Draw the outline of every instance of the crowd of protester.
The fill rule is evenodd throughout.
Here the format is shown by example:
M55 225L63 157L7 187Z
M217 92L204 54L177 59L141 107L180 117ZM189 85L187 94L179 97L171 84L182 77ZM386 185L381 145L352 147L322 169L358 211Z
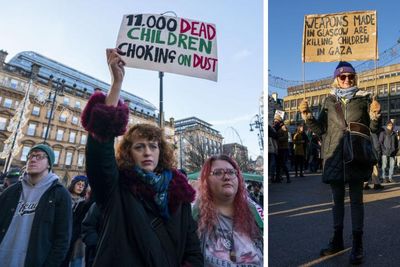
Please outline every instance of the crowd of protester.
M291 132L289 131L289 127L285 124L281 116L276 115L273 120L272 124L268 126L268 176L271 183L281 183L283 180L282 174L286 176L286 183L291 183L291 179L290 172L294 172L294 177L304 177L305 170L311 173L316 173L322 170L321 147L321 141L319 137L308 128L302 124L297 125L295 131Z
M73 177L67 188L53 171L55 156L53 149L45 143L35 145L29 150L24 170L11 169L6 175L0 198L0 264L5 267L44 266L48 267L149 266L171 267L180 266L263 266L263 194L262 183L246 183L237 162L227 155L215 155L206 160L202 168L197 192L190 184L186 174L177 168L172 149L162 129L150 124L136 124L128 129L128 106L120 100L120 92L124 75L124 63L117 49L106 49L107 59L113 83L107 96L99 91L92 95L82 114L82 125L89 133L86 149L86 174ZM115 150L114 138L123 135Z
M268 178L271 183L282 183L283 179L282 174L286 179L287 184L291 182L291 172L293 177L304 177L305 170L309 173L317 173L322 171L323 160L321 157L321 139L304 124L298 124L295 130L291 132L280 116L276 115L271 124L268 125ZM378 133L371 133L371 137L374 148L377 154L378 162L374 167L371 177L368 182L364 182L364 190L372 189L378 190L384 188L383 183L394 183L393 175L400 172L400 131L394 129L394 120L388 120L385 126L379 129Z

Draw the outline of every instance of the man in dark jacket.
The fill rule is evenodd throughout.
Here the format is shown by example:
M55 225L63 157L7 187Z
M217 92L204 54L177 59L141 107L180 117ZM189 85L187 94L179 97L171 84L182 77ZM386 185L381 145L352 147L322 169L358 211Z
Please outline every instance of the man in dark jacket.
M396 134L393 130L393 122L389 120L386 126L386 130L381 132L379 136L379 140L381 145L382 153L382 179L388 183L393 183L393 175L395 162L395 158L398 148L398 143ZM386 170L389 161L388 179L384 177L386 177Z
M381 157L382 159L382 152L381 145L379 141L379 136L382 130L384 129L380 128L380 130L376 133L371 133L371 139L376 153L378 157L378 163L373 166L373 171L370 180L364 184L364 190L369 190L370 188L368 184L371 182L373 183L373 189L378 190L378 189L382 189L385 187L381 185L379 174L379 170L382 164Z
M38 144L31 148L27 157L26 173L20 181L6 189L0 196L0 260L1 266L9 267L20 266L46 266L59 267L66 254L69 245L71 233L71 202L69 194L65 188L59 183L59 177L51 171L55 158L54 151L48 146L44 144Z

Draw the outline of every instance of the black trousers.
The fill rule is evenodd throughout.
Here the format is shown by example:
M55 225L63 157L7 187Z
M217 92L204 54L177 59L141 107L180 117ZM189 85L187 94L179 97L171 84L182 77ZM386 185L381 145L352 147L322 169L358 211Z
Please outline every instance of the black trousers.
M298 169L300 169L300 175L304 174L303 173L304 165L304 156L302 155L295 155L295 172L296 176L298 173Z
M348 184L349 188L350 204L351 211L352 231L363 231L364 219L363 191L363 181L353 181ZM343 229L345 209L344 207L345 191L345 186L344 182L340 183L331 184L332 194L334 204L332 209L333 215L334 229Z

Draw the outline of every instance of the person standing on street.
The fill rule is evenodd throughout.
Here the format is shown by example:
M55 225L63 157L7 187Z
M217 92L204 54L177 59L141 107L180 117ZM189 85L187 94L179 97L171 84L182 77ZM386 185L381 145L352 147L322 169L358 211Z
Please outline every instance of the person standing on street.
M268 175L271 182L273 183L277 182L276 179L277 159L278 149L277 134L275 130L272 126L268 124Z
M353 244L350 259L350 264L360 264L363 260L363 248L362 241L364 221L363 190L363 182L368 180L372 172L372 165L362 164L358 164L353 162L345 163L343 155L344 131L343 116L346 123L353 122L363 123L372 132L377 132L380 127L380 104L375 100L371 101L370 93L361 91L357 88L357 75L355 70L350 63L342 61L338 65L334 72L334 80L330 94L327 96L321 108L318 118L314 118L308 104L307 100L303 100L298 107L302 117L313 132L322 137L322 156L324 161L322 179L324 183L328 183L331 187L334 205L332 209L333 213L333 221L334 235L328 246L320 251L320 255L323 256L334 254L344 249L343 235L344 219L344 213L345 185L348 184L349 189L351 212L353 240Z
M65 259L60 267L78 267L82 266L83 260L85 254L84 247L81 236L81 228L82 222L86 214L90 207L93 202L91 198L86 198L87 190L89 186L87 177L83 175L76 175L71 181L70 185L68 186L68 190L71 196L73 217L72 226L72 233L70 245L68 252Z
M368 190L370 189L369 184L370 181L373 185L373 189L377 190L385 188L383 187L385 186L381 185L380 176L380 168L382 161L382 151L378 136L379 136L381 130L383 130L381 127L377 133L371 133L371 137L372 143L374 147L378 157L378 163L373 166L373 169L370 180L364 184L364 190Z
M277 183L282 181L281 172L284 171L286 175L286 179L287 183L291 182L290 178L288 165L289 157L289 134L290 134L287 127L286 126L283 122L281 116L277 115L276 115L274 119L274 127L277 132L278 148L277 162L276 179Z
M389 183L393 183L393 177L395 161L395 157L397 153L398 147L398 142L396 133L393 130L393 122L389 120L386 125L386 129L380 133L379 137L379 141L381 145L382 155L382 178L384 182ZM389 162L388 176L386 176L386 170Z
M49 267L59 267L67 252L71 236L72 218L71 200L68 191L59 181L59 177L51 171L55 160L54 152L47 144L39 144L32 147L27 155L26 172L21 181L7 188L0 196L0 241L0 266L5 267L44 266Z
M120 55L121 49L106 49L108 66L112 77L112 85L107 95L96 93L91 96L81 116L83 126L89 133L86 149L86 171L95 201L102 213L103 222L93 266L97 267L153 266L151 267L203 266L203 258L197 233L197 223L192 219L191 203L195 198L195 190L189 185L187 177L177 169L172 145L167 141L163 129L151 124L135 124L126 131L129 117L129 107L119 98L125 73L124 62ZM123 135L115 150L115 137Z
M305 155L307 141L307 137L304 132L304 126L299 124L293 138L294 148L295 171L295 177L299 177L298 176L299 173L300 177L304 177L303 170L304 169Z

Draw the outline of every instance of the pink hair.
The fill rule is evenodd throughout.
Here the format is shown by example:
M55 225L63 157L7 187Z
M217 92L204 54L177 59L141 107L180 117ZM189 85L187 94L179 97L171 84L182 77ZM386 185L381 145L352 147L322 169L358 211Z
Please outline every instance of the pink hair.
M213 156L206 160L203 166L200 174L199 197L199 210L198 231L200 234L213 231L217 222L217 215L218 213L213 202L213 198L208 181L211 170L212 163L217 160L222 160L230 163L238 173L238 190L234 199L234 209L233 224L236 231L246 234L253 239L260 237L260 232L256 224L248 204L247 197L247 192L244 184L244 180L238 165L234 159L226 155L216 155L218 156Z

